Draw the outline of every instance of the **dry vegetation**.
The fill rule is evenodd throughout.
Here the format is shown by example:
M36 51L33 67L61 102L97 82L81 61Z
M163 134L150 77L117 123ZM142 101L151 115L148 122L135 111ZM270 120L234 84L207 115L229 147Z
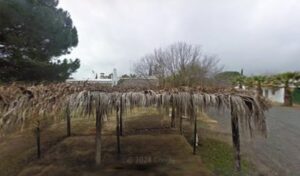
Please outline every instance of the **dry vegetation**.
M95 129L96 139L95 161L96 165L102 164L107 159L103 153L105 150L106 141L103 135L103 126L108 119L114 115L116 128L117 144L118 147L117 154L120 158L121 151L120 144L120 137L124 128L124 123L123 114L127 111L129 111L136 107L152 107L157 108L160 113L171 114L170 122L171 128L175 127L176 121L178 121L181 135L183 131L183 119L190 121L194 127L193 137L194 143L194 155L196 151L197 117L197 111L201 112L211 107L213 107L221 111L227 109L231 110L232 117L233 141L235 149L236 167L238 171L240 168L240 155L239 128L245 129L252 135L254 130L266 135L266 126L265 122L264 111L268 109L268 103L262 98L247 92L239 92L231 90L219 89L187 88L164 90L143 90L115 88L101 87L94 85L77 85L57 84L30 86L22 86L14 84L0 87L0 111L1 115L0 119L1 135L8 134L18 129L27 130L37 126L39 130L54 122L58 123L62 119L66 117L69 125L71 125L70 118L82 117L91 117L96 119ZM144 130L142 124L136 124L142 128L134 130ZM167 131L169 131L167 126L159 126ZM67 135L71 134L70 128L67 128ZM146 119L143 123L150 123ZM152 128L145 130L156 130Z
M120 98L121 94L127 101L123 104L124 108L138 106L155 106L160 108L162 105L167 111L172 105L170 102L172 95L174 95L174 102L177 110L184 111L179 113L190 113L189 109L190 105L190 92L194 92L194 96L195 105L200 110L213 106L220 109L233 107L236 108L235 112L240 113L241 120L245 119L247 123L252 120L258 122L255 126L263 128L264 118L258 118L263 116L263 112L266 108L266 102L262 99L246 92L236 92L235 90L207 88L189 88L185 87L174 89L170 89L150 91L137 90L132 88L127 89L115 87L116 88L103 87L95 85L89 85L86 83L76 85L72 85L64 84L32 85L22 85L18 84L4 85L0 86L0 132L2 135L8 132L23 129L27 127L31 127L36 121L41 120L49 122L55 122L64 118L65 109L70 98L73 98L72 103L77 103L77 108L81 105L87 105L87 101L90 95L104 95L107 99L109 113L115 107L117 98ZM94 96L90 103L94 102L97 96ZM80 107L84 109L89 107ZM178 107L182 105L181 109ZM247 124L248 127L252 127Z
M103 146L102 150L104 159L101 167L96 167L94 160L95 149L94 145L95 127L94 128L95 119L86 120L82 119L77 119L72 122L73 136L68 138L64 138L65 134L64 131L65 123L56 124L46 129L42 134L42 139L48 139L43 141L42 145L44 149L41 160L36 160L34 152L32 151L35 147L33 134L26 134L22 133L23 137L19 137L5 141L6 149L6 153L10 153L10 156L4 154L3 159L14 157L10 163L0 161L1 168L6 168L7 172L0 175L26 175L30 176L41 175L133 175L210 175L210 173L203 165L199 156L192 156L192 148L187 142L184 137L179 135L178 129L157 129L160 127L170 126L170 122L161 114L152 109L138 110L134 109L131 114L129 111L124 121L125 127L125 134L121 139L122 152L121 159L117 158L116 148L115 123L115 119L106 122L103 129ZM15 147L7 147L13 143L18 143L18 154L14 155ZM19 161L21 156L26 157L31 156L31 160L26 161ZM190 129L190 123L185 121L184 130ZM27 144L22 143L25 136L27 140ZM3 146L0 149L1 154L4 153ZM62 138L58 142L56 138ZM53 143L50 147L49 143ZM26 152L31 150L31 153ZM16 165L17 161L20 164Z

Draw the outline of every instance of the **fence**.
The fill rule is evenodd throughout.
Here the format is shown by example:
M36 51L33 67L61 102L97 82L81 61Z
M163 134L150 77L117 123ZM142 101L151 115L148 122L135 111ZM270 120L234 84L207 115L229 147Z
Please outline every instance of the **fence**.
M294 103L299 104L300 104L300 88L295 88L293 92L293 99Z

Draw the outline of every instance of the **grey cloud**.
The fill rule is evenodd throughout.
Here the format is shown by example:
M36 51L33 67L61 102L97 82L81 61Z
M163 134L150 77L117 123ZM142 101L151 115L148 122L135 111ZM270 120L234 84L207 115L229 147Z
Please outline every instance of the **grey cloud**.
M177 41L184 41L194 44L200 44L203 48L204 52L218 55L226 70L239 70L243 67L247 74L300 70L299 62L300 52L300 1L296 0L222 0L125 0L60 0L60 6L69 11L79 32L79 45L73 51L70 57L79 57L82 61L82 67L74 76L80 78L88 77L92 70L100 72L111 72L114 67L121 73L131 72L131 64L147 53L152 52L154 48L163 47Z

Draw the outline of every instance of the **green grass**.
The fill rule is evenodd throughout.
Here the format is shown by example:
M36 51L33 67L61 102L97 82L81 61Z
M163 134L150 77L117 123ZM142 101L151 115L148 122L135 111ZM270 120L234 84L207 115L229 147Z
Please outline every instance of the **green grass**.
M205 139L201 139L201 144L198 148L197 151L198 153L201 157L203 162L206 167L217 175L228 176L230 176L235 175L234 166L233 148L229 144L213 139L207 138ZM245 160L242 160L242 175L248 175L252 168L251 164Z

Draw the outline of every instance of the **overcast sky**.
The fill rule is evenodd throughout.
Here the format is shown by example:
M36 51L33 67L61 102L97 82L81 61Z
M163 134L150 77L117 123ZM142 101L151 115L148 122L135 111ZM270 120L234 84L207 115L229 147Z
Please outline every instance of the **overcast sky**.
M175 42L182 41L202 46L203 52L216 55L221 59L221 65L225 65L225 70L239 70L244 67L246 74L269 73L300 70L300 0L294 0L60 0L60 6L70 13L79 34L79 45L74 49L69 57L81 59L81 67L73 77L80 78L86 78L90 76L92 71L110 73L116 67L119 74L132 72L132 64L144 55L152 52L155 48L164 47Z

